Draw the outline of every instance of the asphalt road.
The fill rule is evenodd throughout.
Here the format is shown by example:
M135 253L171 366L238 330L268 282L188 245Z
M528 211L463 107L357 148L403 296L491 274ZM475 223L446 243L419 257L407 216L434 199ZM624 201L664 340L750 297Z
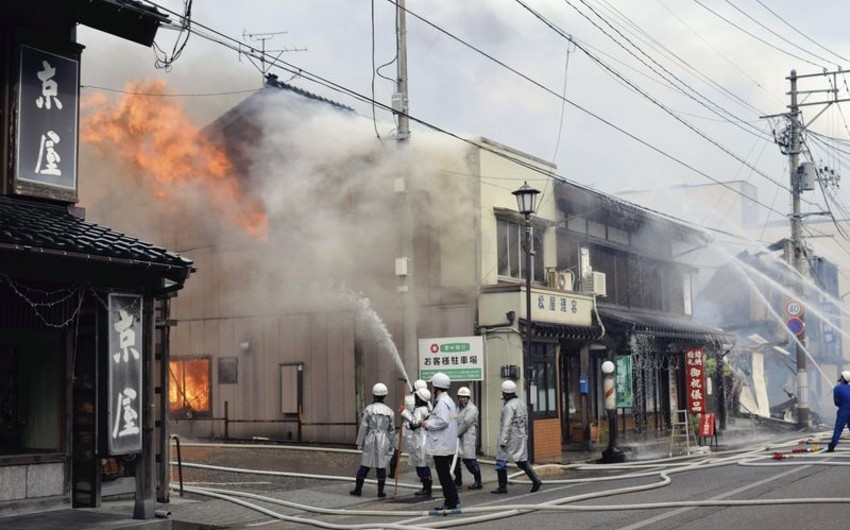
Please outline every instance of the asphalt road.
M850 508L850 483L847 479L847 467L850 463L850 443L845 454L841 445L835 454L814 453L792 454L790 448L775 449L791 458L774 461L771 450L748 455L715 453L692 459L640 464L639 468L594 467L540 470L545 482L541 492L528 494L528 484L510 484L508 496L488 493L494 488L492 467L485 467L485 490L461 492L461 515L420 515L442 503L438 496L428 501L412 496L412 490L387 488L390 498L374 499L374 485L367 485L361 498L346 495L352 483L293 477L262 478L246 474L236 481L230 472L210 471L203 483L223 482L226 487L345 511L338 515L318 514L253 500L276 513L326 522L336 527L411 528L459 526L489 530L527 528L634 529L644 528L661 529L684 528L711 529L846 529ZM210 449L203 457L233 463L253 460L256 464L273 461L278 470L295 460L301 473L306 468L350 476L357 467L357 455L313 453L291 455L277 450L247 451L227 449L225 459ZM246 519L214 520L206 528L259 528L271 530L308 527L302 520L284 522L258 513ZM744 501L739 506L657 506L657 502L710 502ZM545 503L572 508L568 511L534 510L519 513L510 506L528 507ZM226 500L200 502L211 519ZM194 527L180 525L180 509L175 509L175 530ZM488 515L492 519L475 523L467 519ZM842 502L820 503L825 498L840 498ZM403 482L413 482L412 474L405 474ZM362 511L379 511L380 517ZM783 500L782 504L757 504ZM241 488L233 482L246 482ZM244 461L236 452L244 452Z

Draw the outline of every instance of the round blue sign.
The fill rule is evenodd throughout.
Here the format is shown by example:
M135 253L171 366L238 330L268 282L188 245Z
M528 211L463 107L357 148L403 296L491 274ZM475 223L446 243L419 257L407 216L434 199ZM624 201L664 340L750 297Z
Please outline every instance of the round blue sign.
M786 322L786 327L796 336L800 335L804 331L805 327L804 323L801 319L796 317L791 317Z

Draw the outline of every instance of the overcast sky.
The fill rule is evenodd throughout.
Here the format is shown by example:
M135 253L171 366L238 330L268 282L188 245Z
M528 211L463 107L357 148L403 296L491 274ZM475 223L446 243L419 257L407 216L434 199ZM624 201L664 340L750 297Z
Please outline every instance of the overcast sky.
M789 206L787 159L773 141L772 127L783 128L783 122L759 117L786 112L789 73L810 74L850 67L849 1L833 0L810 2L784 0L406 0L410 111L413 117L458 135L486 137L556 164L559 176L606 192L745 179L758 187L760 201L784 213ZM282 80L356 108L362 115L371 115L372 107L345 94L291 73L293 67L370 98L389 105L395 84L374 74L374 66L392 62L395 56L395 4L387 0L200 0L192 6L192 21L259 49L265 44L266 50L294 49L279 56L289 65L270 69ZM98 87L121 90L127 81L164 77L173 93L181 94L189 114L201 127L261 86L262 74L246 56L193 33L169 71L155 68L154 50L82 27L77 40L86 46L82 69L83 96ZM832 105L811 125L814 131L846 141L850 138L850 106ZM850 160L850 144L813 138L809 142L817 163L843 173ZM169 55L180 36L175 30L161 29L155 41ZM816 77L800 83L800 90L829 89L833 77ZM378 108L378 132L387 138L392 134L392 116ZM838 75L839 98L850 98L850 87L844 75ZM161 0L160 5L182 13L183 1ZM823 107L805 107L804 118L810 121ZM426 130L421 124L412 123L412 141ZM385 77L395 78L394 62L380 70ZM822 101L829 93L810 94L807 101ZM821 192L809 192L806 198L818 205ZM539 13L554 29L521 4Z

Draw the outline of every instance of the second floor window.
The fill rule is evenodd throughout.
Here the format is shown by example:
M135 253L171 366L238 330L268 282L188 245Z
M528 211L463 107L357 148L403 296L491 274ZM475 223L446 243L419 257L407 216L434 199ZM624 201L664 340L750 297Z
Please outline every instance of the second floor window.
M525 234L524 223L506 219L498 219L497 227L498 275L521 279L526 278L525 263L525 252L523 247ZM533 281L544 282L544 251L542 237L542 230L532 228L532 247L535 253L532 259Z

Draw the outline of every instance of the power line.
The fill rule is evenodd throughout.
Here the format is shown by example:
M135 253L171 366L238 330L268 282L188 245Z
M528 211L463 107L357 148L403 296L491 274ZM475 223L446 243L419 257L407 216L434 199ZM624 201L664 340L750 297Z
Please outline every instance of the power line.
M772 10L761 0L754 0L770 13L794 31L802 36L823 50L828 52L845 61L850 62L850 60L823 46L809 37L808 35L798 30L796 26L790 23L778 14Z
M754 133L740 126L738 122L742 122L756 131L756 133L764 134L764 132L723 108L704 96L644 51L584 0L578 0L632 47L663 71L665 75L636 55L628 48L601 27L569 0L563 0L572 8L595 27L629 54L676 88L679 92L711 112L721 117L725 115L730 116L734 120L726 120L750 134ZM679 84L673 83L670 78L674 79Z
M823 68L822 65L819 65L803 57L796 55L770 43L746 30L710 8L704 4L699 0L692 0L696 3L714 15L730 25L754 39L781 53L785 54L805 62L811 65L819 68Z
M262 90L257 88L234 91L207 93L187 93L183 94L165 93L152 93L138 92L92 85L80 85L80 89L93 89L124 94L129 95L147 97L178 97L210 97L236 95L252 93Z
M789 188L771 178L767 174L756 168L724 146L676 114L676 113L641 89L591 53L581 45L576 42L576 46L592 60L628 85L634 90L660 108L666 113L681 123L701 137L719 149L755 171L760 175L772 183L790 192ZM569 41L575 42L570 35L565 33L562 29L538 12L530 7L522 0L514 0L558 34Z
M770 33L799 50L828 63L833 63L832 61L803 48L774 31L744 11L729 0L725 0L730 6L750 20Z

